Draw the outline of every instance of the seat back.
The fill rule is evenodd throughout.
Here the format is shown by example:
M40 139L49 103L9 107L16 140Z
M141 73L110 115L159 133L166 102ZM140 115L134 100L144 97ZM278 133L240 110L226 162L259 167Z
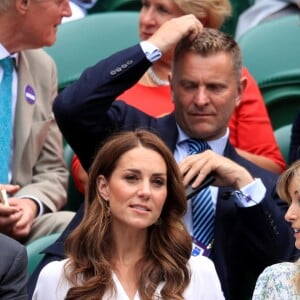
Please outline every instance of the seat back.
M281 151L286 162L288 162L290 145L291 140L291 136L292 124L288 124L279 128L274 131L275 137Z
M296 116L297 112L300 108L300 69L295 68L275 73L271 75L260 83L260 88L263 94L264 98L271 120L274 129L276 129L289 124L293 122Z
M84 69L95 64L102 59L122 49L133 45L139 42L138 29L138 12L116 12L112 12L92 14L80 19L65 23L60 26L58 30L56 43L51 47L44 48L57 64L58 72L59 90L61 90L74 81L78 79Z
M60 233L54 233L56 234L52 234L41 237L33 241L26 246L27 253L28 257L28 271L29 275L31 275L40 262L44 256L45 255L40 252L43 250L47 247L54 243L56 239L60 236Z
M84 200L84 195L83 195L77 190L73 177L71 169L72 167L72 161L74 154L73 150L70 146L69 144L66 144L64 148L64 159L66 163L70 175L69 176L68 184L67 197L67 203L64 209L65 210L72 211L76 212Z
M300 61L299 57L300 49L300 34L299 17L294 15L290 15L278 19L274 19L263 23L246 32L238 41L242 50L244 64L249 70L256 80L260 88L269 113L273 128L276 129L285 125L292 123L300 106Z
M256 26L245 33L238 41L239 44L242 50L244 64L250 71L260 86L265 81L270 79L274 74L284 72L288 70L300 70L300 61L299 57L300 49L300 35L299 16L295 15L291 15L267 21Z

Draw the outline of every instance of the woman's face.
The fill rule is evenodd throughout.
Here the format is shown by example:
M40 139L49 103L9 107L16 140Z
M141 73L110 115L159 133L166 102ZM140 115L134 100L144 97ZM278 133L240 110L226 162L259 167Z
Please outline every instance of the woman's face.
M142 0L142 7L140 12L139 21L139 32L141 40L146 40L153 35L160 26L166 21L174 17L178 17L183 15L183 13L178 7L173 0Z
M167 168L164 159L155 151L140 146L123 154L120 158L115 169L108 181L101 175L98 184L98 188L102 198L109 201L112 219L112 224L116 230L118 228L123 231L125 228L144 229L155 223L159 218L167 196Z
M290 222L291 226L294 231L295 243L296 248L300 250L300 191L299 176L298 178L296 174L291 180L288 187L288 192L292 200L292 201L287 212L286 213L285 217L286 221Z

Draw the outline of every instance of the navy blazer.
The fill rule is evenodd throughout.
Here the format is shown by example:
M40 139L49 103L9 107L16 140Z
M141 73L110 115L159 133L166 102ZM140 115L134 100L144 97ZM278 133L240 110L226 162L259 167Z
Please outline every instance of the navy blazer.
M160 136L172 151L175 149L178 134L174 113L161 118L154 118L121 101L114 101L122 92L137 82L150 65L139 45L137 45L117 53L86 70L79 80L64 90L57 98L54 104L54 111L57 122L67 141L77 154L85 169L88 170L94 155L102 140L115 130L132 130L136 128L143 128L151 130ZM268 265L285 260L294 260L296 252L292 230L284 219L284 215L287 209L287 204L279 199L275 192L275 187L277 176L255 165L239 156L228 141L224 155L245 167L256 178L261 178L267 189L265 197L260 204L247 208L239 208L228 195L232 188L219 188L216 210L215 232L212 256L226 299L235 300L249 299L252 293L256 279L262 270ZM63 244L65 237L81 220L83 208L82 206L76 216L58 242L47 249L48 259L59 259L64 258ZM34 285L40 267L32 278L30 288Z

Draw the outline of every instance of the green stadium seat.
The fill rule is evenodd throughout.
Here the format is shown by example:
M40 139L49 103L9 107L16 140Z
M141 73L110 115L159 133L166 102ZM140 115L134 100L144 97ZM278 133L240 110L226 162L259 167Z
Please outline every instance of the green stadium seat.
M293 69L288 71L275 74L273 76L261 83L260 88L262 92L272 124L272 125L275 130L285 125L291 124L296 117L297 112L300 108L300 70Z
M84 69L96 63L100 60L122 49L133 45L139 42L138 29L138 12L131 12L120 11L116 12L98 13L88 15L84 18L61 24L57 33L57 41L53 46L44 48L49 55L53 58L57 65L58 71L58 76L59 90L61 90L74 81L78 79Z
M27 253L28 257L28 275L32 274L35 269L38 265L44 256L45 255L40 253L40 252L53 243L60 235L60 233L54 233L56 234L52 234L41 237L33 241L26 246Z
M281 151L284 157L286 162L288 162L289 152L290 147L291 135L292 124L287 124L289 125L285 125L279 128L274 131L275 137Z
M71 171L72 160L74 155L74 153L71 147L67 144L66 144L64 148L64 158L68 169L70 173L69 177L67 195L67 203L64 209L65 210L72 211L76 212L84 200L84 196L78 191L75 185Z
M300 61L299 57L300 49L300 35L299 16L291 15L267 21L256 26L245 33L238 41L239 44L242 50L244 64L250 71L258 83L260 85L275 74L295 69L300 71Z
M267 21L253 28L244 34L238 42L242 50L244 64L249 70L256 80L259 86L265 101L272 123L274 130L285 125L292 123L300 106L300 61L299 57L300 49L300 35L299 16L291 15Z

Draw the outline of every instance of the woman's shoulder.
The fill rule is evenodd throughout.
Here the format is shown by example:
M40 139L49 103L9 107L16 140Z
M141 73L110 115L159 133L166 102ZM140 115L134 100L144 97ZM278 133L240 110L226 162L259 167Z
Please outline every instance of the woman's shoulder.
M63 273L65 264L67 261L67 259L63 259L65 260L57 261L53 261L47 264L41 271L39 275L39 279L37 279L41 281L45 280L50 279L54 281L59 281Z
M267 279L275 277L277 278L283 276L289 276L287 277L294 276L296 273L298 268L296 264L291 262L281 262L283 263L274 264L270 266L266 267L259 277L262 278L267 278Z
M191 279L190 284L185 293L185 299L217 300L223 300L224 298L222 291L220 282L216 272L215 267L213 261L206 257L201 255L194 256L192 255L189 260L189 264L191 273Z
M297 273L299 272L297 264L289 262L283 262L266 267L262 273L259 276L257 280L253 296L253 300L268 299L288 299L284 297L289 297L289 299L295 299L290 297L299 297L295 289L294 279Z
M207 257L206 257L202 255L198 255L194 256L192 255L189 260L189 262L191 270L195 269L196 270L200 269L197 267L201 266L202 269L214 269L214 264L212 260Z
M67 259L59 261L54 261L49 263L42 269L38 278L37 282L33 296L32 300L53 300L64 299L67 292L71 286L69 282L65 280L64 273L64 267Z

